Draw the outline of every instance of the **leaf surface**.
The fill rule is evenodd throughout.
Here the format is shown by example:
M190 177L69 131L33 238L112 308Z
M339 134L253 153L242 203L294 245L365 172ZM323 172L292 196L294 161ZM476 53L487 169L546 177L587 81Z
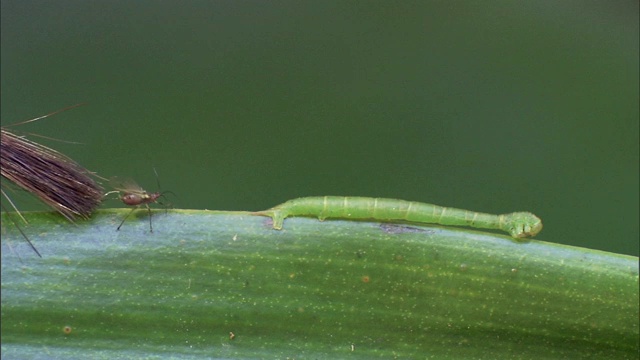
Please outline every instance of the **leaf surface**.
M116 228L129 209L100 210L92 220L71 224L52 213L25 213L30 225L23 228L44 257L40 260L28 247L10 220L3 213L2 270L2 354L8 358L80 358L91 352L93 358L125 359L260 358L433 358L444 359L483 358L634 358L638 355L639 329L638 258L536 241L518 242L507 236L457 228L351 221L320 221L310 218L287 218L282 231L272 230L270 219L248 213L178 210L153 212L154 233L150 233L146 210L137 211L117 232Z

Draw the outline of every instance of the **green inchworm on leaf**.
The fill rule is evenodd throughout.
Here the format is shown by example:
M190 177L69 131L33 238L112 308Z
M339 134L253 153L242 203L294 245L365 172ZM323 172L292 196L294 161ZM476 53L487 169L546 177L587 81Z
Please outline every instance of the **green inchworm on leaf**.
M272 218L274 229L282 229L285 217L294 216L313 216L322 221L328 218L353 219L365 219L383 221L404 221L418 223L431 223L444 225L465 226L506 231L514 238L522 238L536 235L542 230L542 224L541 219L529 212L517 212L499 215L495 215L416 202L402 200L381 198L328 196L322 197L309 197L294 199L264 211L255 212L256 215L268 216Z

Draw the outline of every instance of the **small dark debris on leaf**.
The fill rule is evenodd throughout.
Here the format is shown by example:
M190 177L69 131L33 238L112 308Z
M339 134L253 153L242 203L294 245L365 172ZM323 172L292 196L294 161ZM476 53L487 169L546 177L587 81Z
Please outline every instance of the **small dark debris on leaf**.
M428 233L430 234L434 232L433 230L430 230L404 225L385 223L381 223L380 227L382 231L389 234L412 233Z

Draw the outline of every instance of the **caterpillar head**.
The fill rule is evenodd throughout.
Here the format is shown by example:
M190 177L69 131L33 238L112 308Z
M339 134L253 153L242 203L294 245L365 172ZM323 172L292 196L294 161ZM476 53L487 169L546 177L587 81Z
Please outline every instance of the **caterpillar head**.
M543 227L541 219L535 215L531 213L527 212L517 212L509 215L509 218L506 223L506 230L510 233L512 237L516 238L520 238L531 237L537 235L541 231Z

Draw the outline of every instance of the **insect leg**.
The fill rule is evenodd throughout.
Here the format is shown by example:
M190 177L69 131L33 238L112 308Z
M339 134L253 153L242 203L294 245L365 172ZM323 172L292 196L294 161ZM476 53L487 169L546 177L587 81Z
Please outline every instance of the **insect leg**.
M145 204L146 208L147 207L149 215L150 231L152 233L153 233L152 224L152 215L151 210L148 204Z
M132 208L130 212L125 217L122 221L120 225L118 226L117 231L119 231L121 227L129 216L134 212L132 211L134 211L139 207L135 206L137 207Z

